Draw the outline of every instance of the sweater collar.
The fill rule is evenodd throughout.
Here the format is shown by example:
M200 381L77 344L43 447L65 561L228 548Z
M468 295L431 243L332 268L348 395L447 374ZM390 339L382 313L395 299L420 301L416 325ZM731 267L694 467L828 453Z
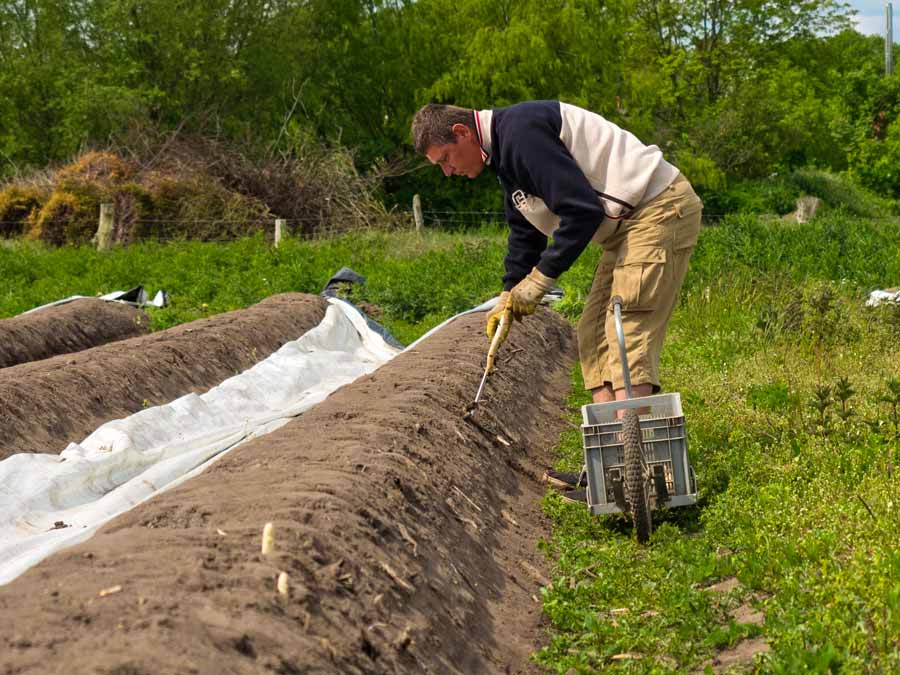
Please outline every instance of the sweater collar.
M491 164L491 130L492 110L475 110L474 114L476 130L479 144L481 148L482 158L485 164Z

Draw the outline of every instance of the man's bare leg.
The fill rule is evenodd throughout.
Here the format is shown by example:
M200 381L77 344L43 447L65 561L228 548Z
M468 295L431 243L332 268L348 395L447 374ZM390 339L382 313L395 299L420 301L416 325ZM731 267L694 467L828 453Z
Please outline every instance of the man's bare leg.
M591 390L594 403L604 403L616 400L625 400L627 396L624 388L616 390L614 396L611 384L607 383L605 385ZM652 395L652 384L640 384L632 386L633 397L637 398Z
M593 401L595 403L606 403L615 400L625 400L627 396L625 389L618 389L613 392L611 383L607 383L600 387L591 390ZM646 383L632 386L632 393L635 398L652 395L653 388L651 384ZM649 408L638 409L638 414L645 414L649 412ZM623 410L617 411L617 418L622 418Z

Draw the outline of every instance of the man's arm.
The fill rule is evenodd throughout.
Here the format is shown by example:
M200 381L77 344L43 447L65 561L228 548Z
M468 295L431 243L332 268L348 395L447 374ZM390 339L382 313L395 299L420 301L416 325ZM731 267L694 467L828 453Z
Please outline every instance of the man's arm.
M505 272L503 279L504 290L508 291L524 278L538 262L547 247L548 238L527 221L513 204L510 195L506 191L505 196L505 206L506 218L510 228L508 239L508 251L504 262Z
M524 123L518 131L516 143L510 150L510 159L517 175L527 175L530 179L535 192L543 199L549 209L561 219L559 228L554 232L552 245L544 251L536 265L543 275L556 279L573 264L595 234L605 215L596 192L557 134L547 126L537 123Z

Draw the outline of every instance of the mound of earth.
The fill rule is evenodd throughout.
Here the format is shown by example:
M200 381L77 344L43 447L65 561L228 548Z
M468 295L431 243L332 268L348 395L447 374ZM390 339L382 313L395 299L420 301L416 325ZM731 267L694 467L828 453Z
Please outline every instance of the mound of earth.
M56 355L76 352L103 344L147 334L149 330L149 317L139 309L126 304L86 298L55 306L0 321L0 369L23 363L45 359Z
M284 344L299 337L322 321L327 304L322 297L290 293L273 296L251 307L200 320L148 335L0 370L0 461L15 453L28 452L59 453L71 442L79 442L105 422L127 416L148 406L166 403L191 392L199 394L266 358Z
M8 673L396 673L516 673L536 671L527 656L541 643L539 585L544 575L535 543L548 532L540 512L542 455L566 425L562 413L575 348L571 327L557 315L542 310L514 328L486 388L475 426L461 419L481 377L486 345L481 313L462 317L370 375L343 388L290 424L237 448L197 477L111 521L90 540L52 556L0 590L0 667ZM275 551L262 556L259 539L265 522L274 523ZM288 594L275 590L280 572L290 575Z

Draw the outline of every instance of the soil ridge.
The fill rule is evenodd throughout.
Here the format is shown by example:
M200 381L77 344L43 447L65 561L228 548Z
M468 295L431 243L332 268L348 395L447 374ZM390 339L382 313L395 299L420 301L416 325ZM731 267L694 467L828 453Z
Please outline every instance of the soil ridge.
M566 423L563 412L575 352L572 327L555 313L543 310L515 327L500 353L477 414L481 429L461 420L481 377L486 349L482 314L463 316L373 373L341 389L290 424L238 448L192 480L141 505L106 525L90 540L51 557L0 590L0 669L5 672L192 673L536 673L528 657L543 639L539 581L549 574L535 544L549 530L540 510L540 471ZM275 552L260 554L261 532L266 521L275 524ZM290 575L288 595L275 590L280 572Z
M143 311L127 304L107 301L93 298L84 298L6 319L0 320L0 368L5 368L62 354L71 353L120 340L149 334L150 319Z
M189 393L201 393L263 360L284 344L299 337L322 321L328 303L321 297L298 293L288 293L272 296L253 306L180 325L163 331L0 370L0 460L19 452L59 453L71 442L79 442L104 423L130 415L148 406L164 404Z

